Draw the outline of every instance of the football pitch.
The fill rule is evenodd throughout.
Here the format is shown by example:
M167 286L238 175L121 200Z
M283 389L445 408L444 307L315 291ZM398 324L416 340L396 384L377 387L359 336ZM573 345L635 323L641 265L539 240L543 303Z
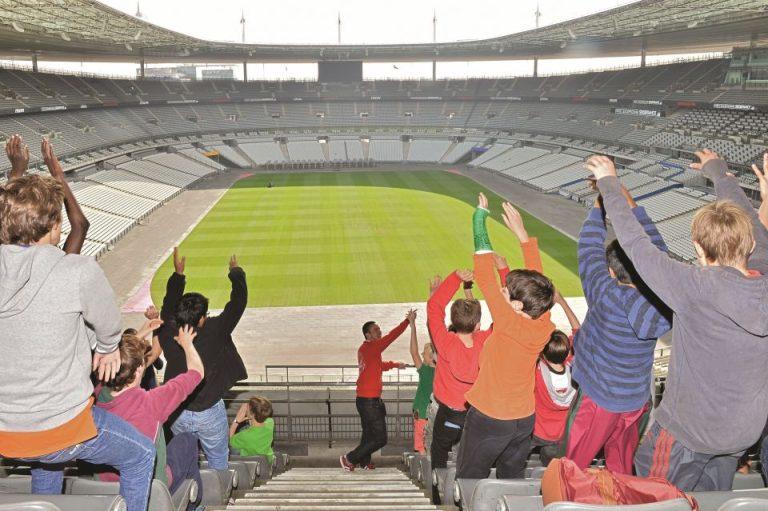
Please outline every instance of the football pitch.
M229 298L228 259L234 253L248 276L249 307L398 303L427 300L429 278L435 274L446 275L457 268L471 268L473 245L471 218L480 190L487 194L490 204L489 233L496 251L506 255L511 268L522 265L518 241L501 222L501 198L468 178L443 171L358 171L261 174L237 181L181 244L181 253L186 256L187 291L199 291L210 298L210 308L222 308ZM548 225L523 212L529 235L538 237L545 271L564 296L583 296L577 273L576 243ZM152 281L152 293L155 303L161 303L167 278L173 270L170 258L163 263Z

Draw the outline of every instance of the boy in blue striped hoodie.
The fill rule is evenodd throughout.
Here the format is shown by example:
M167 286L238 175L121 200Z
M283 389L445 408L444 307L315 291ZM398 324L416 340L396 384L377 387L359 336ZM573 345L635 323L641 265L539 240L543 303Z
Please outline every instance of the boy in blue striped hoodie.
M671 329L665 307L644 285L616 240L605 246L607 230L601 201L599 197L581 229L578 244L579 272L588 307L588 313L574 340L575 355L572 374L580 389L571 407L566 432L566 455L582 469L587 467L600 450L604 450L607 468L617 473L632 474L633 458L643 424L648 414L654 352L657 338ZM622 191L635 216L655 245L664 251L666 247L653 222L642 207L638 207L623 185Z

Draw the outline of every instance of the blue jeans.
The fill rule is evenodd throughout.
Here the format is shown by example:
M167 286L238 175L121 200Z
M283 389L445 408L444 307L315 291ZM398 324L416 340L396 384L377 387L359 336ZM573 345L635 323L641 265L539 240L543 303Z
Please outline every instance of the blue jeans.
M95 464L112 466L120 472L119 494L126 500L128 511L143 511L147 508L154 467L155 448L151 440L139 432L130 424L118 417L99 408L93 407L91 412L97 431L97 436L89 440L44 456L24 459L35 462L32 468L32 494L61 494L63 484L63 464L73 460L80 460Z
M171 427L172 432L176 435L186 432L197 434L208 461L209 468L219 470L228 470L229 440L229 425L223 400L219 400L209 408L200 412L183 410Z

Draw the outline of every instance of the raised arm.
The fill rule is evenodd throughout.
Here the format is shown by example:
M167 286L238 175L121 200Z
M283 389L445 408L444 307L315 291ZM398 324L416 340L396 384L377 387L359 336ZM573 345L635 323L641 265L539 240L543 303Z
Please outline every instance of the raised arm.
M619 243L632 262L638 273L651 290L673 310L695 298L684 295L685 291L690 288L690 282L695 276L695 269L690 265L675 261L653 244L634 215L622 194L613 162L606 156L591 157L586 166L596 177L606 211L612 221Z
M410 352L415 368L419 369L423 363L423 362L419 348L417 334L415 324L415 315L413 315L412 320L409 316L410 340Z
M63 247L64 252L71 254L79 254L85 241L90 224L79 205L67 182L62 168L53 150L52 144L48 140L44 138L41 144L41 152L45 163L51 176L61 184L64 194L64 205L71 228Z
M416 314L414 310L409 310L405 319L387 334L376 340L370 341L371 345L382 352L404 332L409 323L408 317L412 314Z
M610 285L612 281L608 268L608 264L605 252L605 244L607 233L603 212L597 202L594 207L590 210L579 234L578 243L578 265L579 275L584 293L588 306L594 304L599 297L603 295Z
M185 277L184 273L186 260L186 257L181 257L177 246L173 248L173 256L174 272L170 277L166 286L166 291L160 313L160 318L167 324L172 320L175 314L176 308L184 293L185 287Z
M247 290L246 275L242 268L238 266L237 257L233 255L230 260L229 265L229 277L232 287L231 289L230 300L226 305L219 318L226 330L230 333L234 330L242 316L247 305L248 294Z
M24 175L28 167L29 159L29 149L23 142L21 135L15 134L8 139L5 146L6 154L11 164L11 170L8 175L8 179L9 181Z
M149 404L152 414L164 422L194 390L204 377L204 367L201 359L193 343L197 334L190 325L178 329L178 335L173 337L185 353L187 372L175 377L149 392L150 397Z
M572 332L574 333L582 326L579 320L564 297L556 290L555 293L555 303L559 305L564 312L571 328Z
M519 240L523 256L525 268L538 271L543 274L543 266L536 238L530 238L525 228L522 216L516 208L510 202L506 202L502 205L504 212L502 216L505 224L515 235Z
M427 325L432 341L436 348L436 351L443 356L447 347L446 345L449 334L445 322L445 310L448 304L457 291L462 282L457 272L453 272L444 280L440 281L438 276L432 279L431 286L434 290L427 303Z
M737 179L727 173L727 164L716 152L705 149L694 154L700 159L700 163L695 163L690 166L695 169L700 169L704 175L712 181L718 200L728 200L735 203L749 215L752 222L755 248L749 258L748 263L749 268L757 270L764 274L768 273L768 232L762 223L757 212L739 184ZM768 163L764 157L764 163Z

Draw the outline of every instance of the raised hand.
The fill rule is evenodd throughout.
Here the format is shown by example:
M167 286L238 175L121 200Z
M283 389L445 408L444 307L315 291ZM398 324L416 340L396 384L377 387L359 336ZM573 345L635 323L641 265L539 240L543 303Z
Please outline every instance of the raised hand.
M64 172L53 150L53 146L47 138L43 138L41 144L41 151L44 163L45 163L52 177L56 179L64 179Z
M479 208L488 209L488 201L484 193L480 192L478 195L478 206Z
M691 169L697 170L701 170L705 164L712 160L720 159L720 156L715 152L709 149L703 149L694 153L697 158L699 158L700 162L694 162L689 165Z
M459 269L461 270L456 270L456 273L459 278L464 282L472 282L474 279L474 275L473 271L466 269Z
M236 422L241 423L246 421L248 417L249 411L248 403L244 403L239 407L235 420Z
M149 305L151 306L148 306L144 313L145 318L149 320L157 319L161 316L158 310L154 305Z
M93 360L92 370L97 372L98 380L106 383L112 380L119 371L121 364L120 350L116 348L116 350L108 354L94 353Z
M758 180L760 191L761 199L764 203L768 198L768 153L763 154L763 167L761 171L756 164L752 164L752 169Z
M239 266L238 263L236 256L236 255L233 254L230 259L229 264L229 268L231 269Z
M174 337L174 340L185 350L192 346L197 333L190 325L185 325L184 327L180 327L178 335Z
M28 147L24 144L21 136L17 134L11 136L6 143L5 150L12 167L9 177L11 179L22 176L27 169L30 157Z
M417 316L417 311L414 309L410 309L406 315L406 318L411 326L415 325L415 321Z
M440 286L442 282L442 277L439 275L435 275L435 276L429 279L429 284L430 296L432 296L437 290Z
M178 247L174 247L173 252L173 261L175 272L180 275L184 275L185 265L186 261L186 257L181 257L179 253Z
M508 264L506 258L494 252L493 256L495 268L498 270L502 270L503 269L508 268Z
M521 215L517 209L508 202L504 202L502 206L504 211L502 216L505 224L517 237L521 243L527 242L529 238Z
M614 162L606 156L600 155L589 157L585 164L585 168L591 172L596 180L598 180L604 177L612 176L616 176L616 170Z

